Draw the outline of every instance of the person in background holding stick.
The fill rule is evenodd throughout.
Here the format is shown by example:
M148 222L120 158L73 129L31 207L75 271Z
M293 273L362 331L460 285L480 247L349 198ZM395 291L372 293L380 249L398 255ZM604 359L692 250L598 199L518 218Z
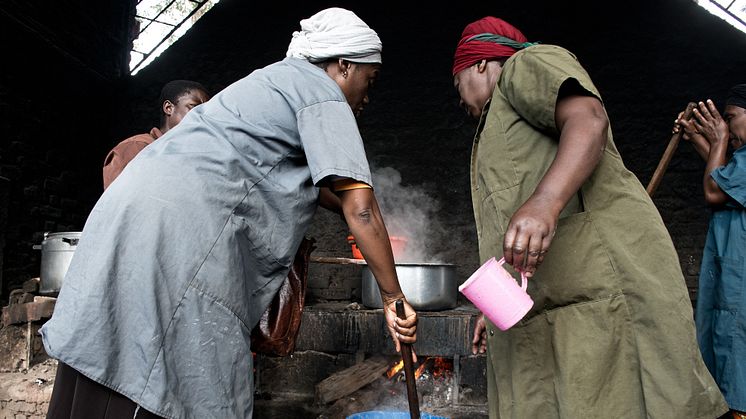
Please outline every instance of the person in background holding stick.
M706 162L703 183L705 201L712 211L701 263L695 316L698 342L705 363L717 382L731 410L734 419L746 419L746 336L746 147L742 147L746 142L746 84L738 84L731 89L721 116L712 100L700 102L689 119L679 118L676 122L683 130L683 138L691 143ZM728 159L728 146L730 142L732 156Z
M560 46L531 44L519 30L503 20L489 16L467 25L456 48L452 73L464 110L479 121L472 148L472 192L481 260L503 256L507 263L531 276L527 291L534 301L533 309L516 325L504 332L481 317L474 332L474 352L487 348L489 418L533 419L586 418L635 419L713 419L729 410L697 349L692 308L676 251L658 211L636 176L625 167L613 141L610 125L599 91L575 55Z

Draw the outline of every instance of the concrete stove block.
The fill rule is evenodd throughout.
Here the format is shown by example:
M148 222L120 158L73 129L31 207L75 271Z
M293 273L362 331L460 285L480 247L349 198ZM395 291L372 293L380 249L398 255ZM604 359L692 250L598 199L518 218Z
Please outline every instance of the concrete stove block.
M332 353L354 353L359 352L389 354L395 354L394 345L384 325L382 309L367 309L356 303L343 302L307 305L304 309L296 350L311 350ZM430 312L422 311L418 312L419 319L418 328L418 342L413 346L418 356L436 356L471 355L471 338L476 317L478 313L473 306L465 306L450 310Z

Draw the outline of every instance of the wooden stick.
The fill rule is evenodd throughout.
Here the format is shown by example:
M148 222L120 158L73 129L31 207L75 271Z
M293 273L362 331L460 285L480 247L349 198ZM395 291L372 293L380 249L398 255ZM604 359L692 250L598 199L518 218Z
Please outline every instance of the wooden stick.
M310 256L310 262L320 263L339 264L347 264L364 265L368 263L364 259L360 259L337 257Z
M416 387L412 358L411 345L400 342L402 359L404 366L410 415L410 418L420 418L420 414L418 398ZM401 299L396 301L396 308L397 316L401 319L406 319L403 302Z
M649 196L653 195L660 183L681 138L683 130L681 129L673 135L646 189ZM692 111L696 103L692 102L689 102L683 114L682 119L688 119L691 117Z

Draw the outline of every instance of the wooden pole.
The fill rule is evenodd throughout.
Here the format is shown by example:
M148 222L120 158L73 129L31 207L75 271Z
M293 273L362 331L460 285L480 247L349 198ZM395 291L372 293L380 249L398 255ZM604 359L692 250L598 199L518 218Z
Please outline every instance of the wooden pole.
M312 256L310 258L310 262L318 263L337 264L342 264L346 265L350 264L359 265L366 265L367 263L365 259L359 259L339 257Z
M401 350L405 373L407 392L410 414L410 418L420 419L420 414L418 396L416 388L412 358L411 345L400 342ZM396 308L397 316L401 319L406 319L404 308L403 300L396 300Z
M683 131L680 129L677 133L673 134L655 171L646 189L649 196L653 195L660 183L680 140ZM689 119L691 116L693 108L697 105L693 102L689 102L683 114L682 119Z

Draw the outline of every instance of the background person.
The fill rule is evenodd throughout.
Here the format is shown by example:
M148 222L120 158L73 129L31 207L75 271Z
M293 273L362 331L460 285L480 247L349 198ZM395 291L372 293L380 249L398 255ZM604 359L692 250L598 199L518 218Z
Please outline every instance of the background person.
M706 162L703 183L705 200L712 212L702 259L698 287L696 314L697 337L705 364L714 377L728 404L735 419L746 418L746 306L746 189L746 150L743 146L746 141L746 84L739 84L732 88L726 101L722 117L711 99L698 103L690 120L676 120L683 128L683 138L691 142ZM728 157L729 142L732 150L732 156Z
M51 417L62 417L87 396L78 397L76 383L90 379L96 388L92 399L104 402L115 395L130 401L113 413L88 407L92 417L131 416L142 411L169 418L251 418L253 411L253 376L249 334L283 282L319 202L319 187L334 188L350 230L365 247L364 255L382 293L385 321L398 351L401 343L416 343L416 313L405 301L406 320L397 319L394 302L404 298L397 278L388 235L371 184L370 171L355 117L368 102L368 91L380 72L382 45L377 33L351 11L330 7L301 22L301 30L294 32L285 59L257 70L219 92L214 98L190 111L179 124L143 150L104 192L87 219L52 316L41 329L45 349L72 378L56 381L49 409ZM72 400L55 400L57 389L74 388Z
M165 84L162 89L159 100L161 113L160 118L160 127L153 127L149 132L132 136L118 143L106 156L103 168L103 184L105 190L124 168L140 151L174 127L182 120L184 116L196 106L209 100L210 95L206 88L198 82L187 80L174 80Z
M472 191L481 260L504 256L507 263L529 275L528 292L535 302L531 311L515 326L504 333L483 318L478 321L474 336L474 351L488 350L488 408L491 418L716 418L728 409L697 349L691 304L674 246L659 214L635 175L626 169L612 139L609 123L599 92L575 56L562 47L529 43L520 31L503 20L489 16L467 25L455 50L453 71L454 85L468 114L479 120L471 161Z

